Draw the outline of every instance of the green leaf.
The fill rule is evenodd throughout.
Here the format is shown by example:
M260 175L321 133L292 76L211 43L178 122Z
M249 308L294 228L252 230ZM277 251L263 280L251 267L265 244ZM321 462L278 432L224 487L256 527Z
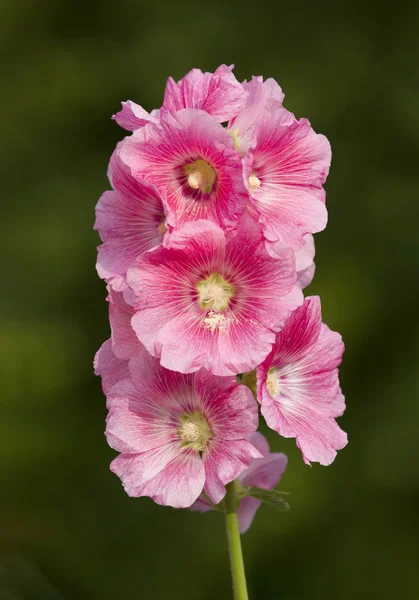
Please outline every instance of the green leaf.
M266 490L256 487L252 487L248 490L246 495L251 496L260 500L264 503L269 505L280 511L286 511L290 509L289 503L285 500L284 496L289 494L283 491L277 490Z

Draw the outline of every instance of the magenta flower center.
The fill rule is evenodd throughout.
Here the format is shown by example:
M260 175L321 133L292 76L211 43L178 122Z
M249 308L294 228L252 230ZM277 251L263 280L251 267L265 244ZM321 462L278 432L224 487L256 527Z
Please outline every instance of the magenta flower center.
M197 283L197 288L199 295L199 303L202 308L220 312L225 311L234 293L234 287L225 280L222 276L217 273L213 273L205 279Z
M216 178L216 172L209 164L202 159L198 159L192 163L185 165L184 169L187 179L187 183L190 188L194 190L198 190L206 194L210 194L211 190Z
M180 424L177 432L180 439L181 446L191 448L197 451L203 451L212 434L208 424L200 412L198 411L191 414L183 414L180 420Z
M272 368L268 371L268 375L266 381L266 387L271 397L276 397L280 392L280 377L277 368Z

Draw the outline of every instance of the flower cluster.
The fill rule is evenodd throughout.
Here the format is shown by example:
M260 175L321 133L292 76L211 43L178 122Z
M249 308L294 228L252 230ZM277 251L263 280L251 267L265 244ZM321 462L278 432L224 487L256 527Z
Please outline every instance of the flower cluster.
M338 369L344 348L340 336L322 323L319 297L303 297L303 291L314 276L314 234L325 228L327 217L324 186L332 156L327 138L314 132L308 120L297 120L283 105L283 93L275 80L257 77L239 84L230 67L222 65L213 74L194 69L178 82L168 79L162 107L149 113L132 101L125 102L113 119L131 133L114 149L108 174L112 190L104 193L96 206L96 227L103 243L98 248L97 273L107 282L111 335L95 356L95 372L101 376L109 412L105 431L110 445L120 453L111 466L130 496L148 496L160 504L208 511L223 500L226 484L234 480L241 489L273 489L286 467L286 456L272 453L258 428L258 403L268 426L284 437L294 437L306 463L330 464L348 439L335 420L345 410L338 380ZM241 531L247 530L261 500L244 493L239 510ZM256 379L255 399L251 389L242 383L242 375L254 371Z

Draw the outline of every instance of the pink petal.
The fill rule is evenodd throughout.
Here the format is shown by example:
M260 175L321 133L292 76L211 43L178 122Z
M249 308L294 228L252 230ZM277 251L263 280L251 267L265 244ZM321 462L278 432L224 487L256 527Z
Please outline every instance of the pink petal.
M210 441L203 454L203 461L205 468L206 479L205 486L205 491L211 501L218 504L226 494L225 485L238 477L238 475L248 467L252 458L257 458L261 456L257 449L245 440L223 440L222 443Z
M109 412L107 419L106 434L109 445L119 452L130 453L139 453L174 444L180 446L171 423L171 416L170 411L154 403L135 386L131 379L125 379L116 383L108 392L107 405Z
M254 517L257 511L261 504L261 501L255 498L249 496L241 499L239 507L237 513L238 513L239 525L240 533L243 534L249 529L252 523Z
M243 88L247 94L247 103L237 116L231 120L228 126L230 130L235 132L239 139L240 147L240 151L245 153L253 143L254 139L254 131L262 118L272 115L276 110L282 106L284 95L281 89L275 80L269 79L264 82L262 77L258 76L254 76L250 82L243 82Z
M250 443L257 448L257 449L263 456L267 456L270 451L269 445L264 435L260 431L256 431L247 438Z
M279 483L280 479L286 468L287 464L287 456L281 453L271 453L261 458L254 458L248 468L240 477L240 483L244 486L253 486L267 490L271 490Z
M103 391L106 395L111 387L120 380L126 378L129 374L128 365L128 361L122 360L116 357L112 349L112 341L110 339L103 343L101 347L97 352L94 359L94 373L102 377L102 385Z
M109 316L112 334L112 347L113 351L117 357L124 360L128 360L137 352L141 345L131 325L131 320L135 310L124 301L123 294L115 291L110 288L109 291L110 296L109 311Z
M184 108L191 108L204 110L220 122L225 122L232 118L239 112L246 102L246 94L240 83L236 79L232 72L233 66L220 65L214 73L203 73L198 69L193 69L182 79L177 83L170 77L167 83L162 111L175 112Z
M135 497L150 496L156 503L181 508L189 507L198 497L202 490L205 479L204 467L199 454L194 451L180 449L178 443L158 449L151 450L142 454L121 454L111 463L111 470L119 476L128 495Z
M137 104L129 100L121 103L123 108L111 118L117 122L119 126L129 131L133 131L143 127L150 122L158 122L154 115L150 114Z
M258 425L258 407L251 391L247 386L237 384L233 378L225 377L217 377L202 369L195 375L195 389L201 398L202 406L211 429L214 435L225 440L234 440L246 438L254 432Z
M200 457L195 451L185 450L176 458L153 479L148 481L143 488L143 494L151 497L156 503L167 506L171 506L175 508L188 508L195 502L201 493L205 482L205 473L203 463Z

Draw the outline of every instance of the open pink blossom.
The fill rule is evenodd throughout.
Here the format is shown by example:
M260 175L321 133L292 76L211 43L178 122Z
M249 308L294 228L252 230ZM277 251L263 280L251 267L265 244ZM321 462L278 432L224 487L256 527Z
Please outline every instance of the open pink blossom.
M120 156L129 167L134 177L148 181L164 193L168 209L168 221L171 226L178 227L186 221L208 219L222 226L232 225L243 211L248 201L248 195L242 179L242 164L240 155L235 151L233 139L222 126L212 117L200 110L187 108L172 114L165 114L159 124L151 124L135 132L122 143Z
M345 403L338 381L338 367L341 362L344 346L340 335L330 330L321 320L320 299L316 296L306 298L303 305L298 308L289 316L282 331L278 334L272 351L266 359L257 369L257 396L261 404L261 411L268 425L284 437L295 437L297 445L301 450L305 462L315 461L327 465L334 461L337 451L347 445L347 436L336 423L335 418L342 415L345 409Z
M165 223L165 214L162 196L152 184L133 178L128 167L120 160L118 148L114 153L110 162L109 175L114 190L103 193L97 204L95 228L99 233L103 243L98 249L97 269L99 276L106 280L115 290L120 291L126 289L126 272L138 256L147 251L160 245L164 241L167 230Z
M282 106L284 95L280 87L274 79L268 79L263 82L263 77L255 76L249 82L244 81L242 85L246 93L246 103L242 109L228 124L228 128L236 141L236 146L244 155L254 142L254 132L261 119L270 117L276 110Z
M238 229L227 236L224 231L209 221L190 223L171 235L169 248L161 248L143 255L128 272L128 282L135 295L134 306L136 313L132 319L132 325L138 337L152 355L161 358L162 366L185 373L193 372L203 367L217 375L229 375L253 370L267 355L275 339L275 332L279 331L289 313L303 301L301 288L296 285L295 260L293 252L286 248L279 258L272 258L266 251L259 225L246 214L241 219Z
M287 456L281 453L270 453L268 442L264 436L259 432L255 432L247 438L249 442L258 449L263 457L252 459L248 468L241 473L237 478L238 488L255 487L267 490L272 490L279 482L287 466ZM240 532L243 534L249 529L256 513L261 504L261 500L250 496L245 496L240 499L240 503L237 511L238 515ZM207 512L214 509L203 493L189 509L203 512Z
M134 131L143 127L150 122L158 123L160 112L157 108L153 110L149 113L139 105L129 100L122 103L122 109L112 117L117 122L119 126L129 131Z
M322 186L326 179L329 169L331 157L330 143L324 136L315 133L307 119L298 120L289 112L283 108L279 108L274 113L260 121L254 133L254 143L244 158L244 177L252 201L257 211L267 241L275 246L290 246L296 250L303 245L305 234L321 231L327 224L327 211L325 205L325 192Z
M250 465L252 459L262 455L246 438L257 428L258 420L257 405L249 389L236 383L234 378L218 378L203 370L195 374L185 375L165 369L143 349L130 360L129 366L131 376L116 383L108 393L107 404L109 411L106 428L106 434L109 444L121 454L111 463L111 470L120 477L127 493L133 497L148 496L158 503L179 508L189 507L204 490L213 503L219 503L226 493L225 486Z
M246 102L246 92L232 73L234 66L220 65L214 73L203 72L198 69L193 69L182 79L177 84L170 76L167 82L162 109L162 112L175 112L184 108L193 108L203 110L220 122L225 122L230 120L242 109Z

